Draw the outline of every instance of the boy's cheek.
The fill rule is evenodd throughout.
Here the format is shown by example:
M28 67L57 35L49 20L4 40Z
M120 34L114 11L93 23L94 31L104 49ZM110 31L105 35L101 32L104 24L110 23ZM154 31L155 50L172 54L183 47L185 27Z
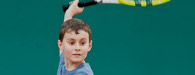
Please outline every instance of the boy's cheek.
M83 57L84 60L87 56L87 52L86 50L83 54L82 58Z
M64 54L68 57L70 58L72 55L72 51L70 50L64 50Z
M68 53L72 52L73 49L69 47L64 47L64 51L68 52Z

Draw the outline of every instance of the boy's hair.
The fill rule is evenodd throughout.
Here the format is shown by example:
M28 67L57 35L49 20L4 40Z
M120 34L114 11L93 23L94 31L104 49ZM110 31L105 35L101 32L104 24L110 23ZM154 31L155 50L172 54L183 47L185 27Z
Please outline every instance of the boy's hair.
M77 34L79 34L78 31L81 30L82 30L88 33L89 35L89 43L91 40L91 32L90 28L88 24L82 20L75 18L68 20L63 23L60 29L59 36L60 41L63 41L64 36L66 32L73 31Z

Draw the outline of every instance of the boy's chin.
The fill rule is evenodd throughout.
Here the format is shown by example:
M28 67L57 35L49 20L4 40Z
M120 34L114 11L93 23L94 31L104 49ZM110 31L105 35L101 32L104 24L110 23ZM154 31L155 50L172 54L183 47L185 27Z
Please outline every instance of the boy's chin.
M72 59L71 61L74 63L80 63L84 61L81 59Z

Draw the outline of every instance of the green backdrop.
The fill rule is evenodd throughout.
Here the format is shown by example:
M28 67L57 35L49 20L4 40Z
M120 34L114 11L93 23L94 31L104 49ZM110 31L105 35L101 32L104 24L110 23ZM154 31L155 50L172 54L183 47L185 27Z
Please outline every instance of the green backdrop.
M190 0L186 1L182 0L173 0L170 2L162 5L151 7L134 7L125 5L105 4L99 4L94 6L86 7L83 13L75 16L75 18L79 18L84 20L90 25L92 32L93 47L86 58L86 62L89 62L93 70L95 75L195 75L195 11L194 0ZM59 61L59 50L57 46L58 34L60 27L63 22L63 18L64 14L61 8L62 4L68 4L69 0L4 0L0 2L0 75L56 75L57 70Z

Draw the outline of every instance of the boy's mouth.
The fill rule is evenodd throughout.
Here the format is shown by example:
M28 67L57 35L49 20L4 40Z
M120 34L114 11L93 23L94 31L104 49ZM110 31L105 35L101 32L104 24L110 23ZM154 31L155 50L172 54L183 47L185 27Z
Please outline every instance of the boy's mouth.
M80 54L72 54L77 57L82 55Z

